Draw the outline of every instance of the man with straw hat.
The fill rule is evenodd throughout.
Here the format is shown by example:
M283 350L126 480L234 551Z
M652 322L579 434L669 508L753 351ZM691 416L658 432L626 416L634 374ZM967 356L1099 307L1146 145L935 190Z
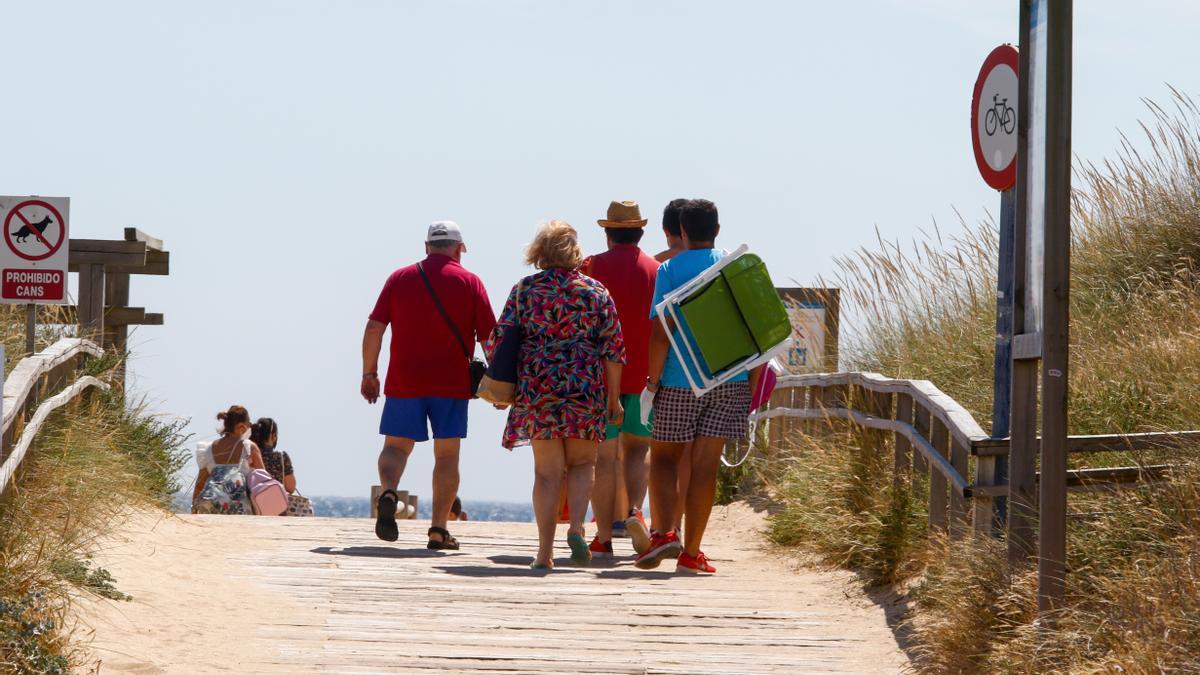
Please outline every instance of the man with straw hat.
M607 234L608 251L586 259L581 271L603 283L613 298L625 338L627 362L622 376L621 399L627 413L621 425L609 425L605 442L600 445L591 502L597 525L597 534L590 547L594 557L612 556L613 527L625 525L636 549L639 553L649 546L649 534L640 510L646 494L648 475L646 460L651 436L650 426L641 422L639 397L648 374L651 301L659 263L639 248L647 221L642 217L636 201L612 201L608 208L606 218L597 221ZM618 510L621 476L629 506L628 518Z

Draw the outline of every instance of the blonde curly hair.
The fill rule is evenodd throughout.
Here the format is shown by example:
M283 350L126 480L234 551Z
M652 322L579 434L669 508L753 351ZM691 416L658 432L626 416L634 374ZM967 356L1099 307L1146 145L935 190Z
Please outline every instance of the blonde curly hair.
M543 270L558 268L570 270L577 269L582 263L584 258L576 230L567 222L559 220L552 220L541 225L533 240L529 245L526 252L526 263Z

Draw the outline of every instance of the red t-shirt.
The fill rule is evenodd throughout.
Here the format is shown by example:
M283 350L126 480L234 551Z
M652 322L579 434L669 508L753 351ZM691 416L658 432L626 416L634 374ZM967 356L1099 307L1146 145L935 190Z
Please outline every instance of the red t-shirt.
M648 373L649 347L652 323L649 317L659 263L635 245L614 245L609 251L588 258L581 268L584 273L601 282L609 292L615 303L625 342L627 362L622 373L621 394L640 394L644 389Z
M415 264L396 270L387 280L369 319L391 325L390 357L384 389L385 396L395 398L436 397L468 400L471 393L466 359L463 350L439 312ZM468 349L474 351L474 345L489 336L496 322L486 291L480 279L450 257L433 254L420 263L446 311L452 319Z

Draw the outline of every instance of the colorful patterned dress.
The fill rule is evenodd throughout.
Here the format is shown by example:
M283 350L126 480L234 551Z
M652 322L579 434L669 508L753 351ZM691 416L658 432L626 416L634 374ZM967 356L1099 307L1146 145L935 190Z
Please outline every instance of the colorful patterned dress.
M536 440L575 438L599 442L604 439L607 421L607 399L603 361L625 364L625 351L622 334L614 303L601 283L576 271L549 269L522 280L511 293L487 348L490 359L506 328L519 322L522 332L515 402L510 412L502 443L508 449Z

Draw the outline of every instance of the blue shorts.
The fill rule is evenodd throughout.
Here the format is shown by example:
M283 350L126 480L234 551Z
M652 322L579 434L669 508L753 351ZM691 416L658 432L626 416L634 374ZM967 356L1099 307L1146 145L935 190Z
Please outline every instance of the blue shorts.
M429 427L432 426L433 439L466 438L468 419L468 400L433 397L403 398L387 397L385 403L380 424L380 434L411 439L418 442L429 441Z

